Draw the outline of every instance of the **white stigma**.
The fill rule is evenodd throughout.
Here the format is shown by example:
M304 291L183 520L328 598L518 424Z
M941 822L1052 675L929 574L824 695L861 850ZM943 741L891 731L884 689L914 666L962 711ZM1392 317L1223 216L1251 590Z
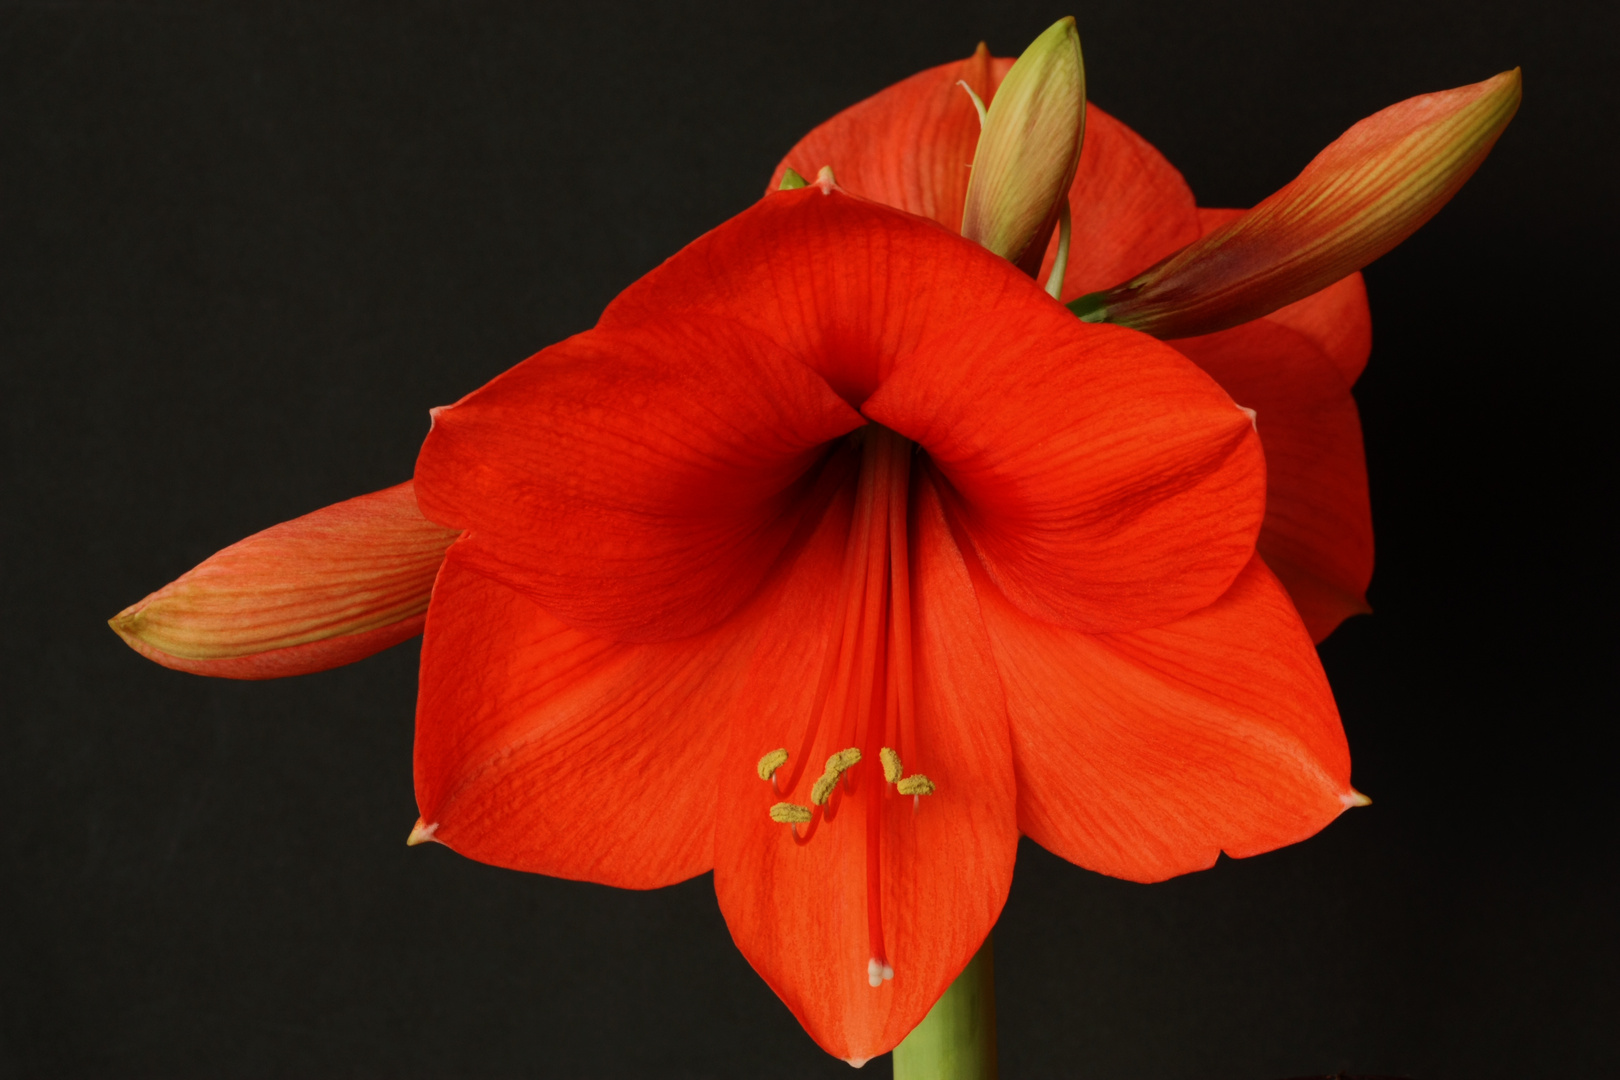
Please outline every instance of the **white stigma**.
M867 967L867 974L869 985L874 988L880 987L884 981L892 980L894 976L893 968L886 963L874 957L869 960Z

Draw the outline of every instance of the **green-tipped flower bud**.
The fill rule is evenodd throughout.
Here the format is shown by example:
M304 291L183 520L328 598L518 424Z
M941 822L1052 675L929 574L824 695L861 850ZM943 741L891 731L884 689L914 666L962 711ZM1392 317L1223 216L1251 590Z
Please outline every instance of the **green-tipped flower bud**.
M1385 254L1431 218L1479 167L1517 110L1521 95L1520 71L1515 69L1473 85L1408 99L1361 121L1325 149L1292 182L1243 215L1117 287L1078 298L1068 306L1084 320L1112 322L1167 339L1213 333L1265 315L1325 287Z
M1052 229L1059 219L1078 165L1084 132L1085 88L1079 37L1072 17L1064 17L1036 39L1012 66L989 105L974 160L962 219L962 233L1034 276L1039 270Z

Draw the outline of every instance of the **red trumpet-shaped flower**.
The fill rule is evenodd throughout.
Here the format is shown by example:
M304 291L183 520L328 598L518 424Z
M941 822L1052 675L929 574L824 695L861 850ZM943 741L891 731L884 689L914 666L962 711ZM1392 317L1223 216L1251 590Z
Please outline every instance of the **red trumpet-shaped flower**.
M413 835L498 865L639 889L675 882L712 868L722 911L743 953L826 1050L856 1063L895 1046L980 947L1005 901L1021 831L1072 862L1146 882L1304 839L1356 801L1342 729L1307 631L1254 547L1266 510L1266 466L1249 415L1183 354L1139 332L1079 321L1012 265L929 221L847 195L826 182L769 198L693 244L619 297L594 329L545 350L436 416L416 470L416 496L427 518L463 533L448 552L426 617L415 772L422 819Z

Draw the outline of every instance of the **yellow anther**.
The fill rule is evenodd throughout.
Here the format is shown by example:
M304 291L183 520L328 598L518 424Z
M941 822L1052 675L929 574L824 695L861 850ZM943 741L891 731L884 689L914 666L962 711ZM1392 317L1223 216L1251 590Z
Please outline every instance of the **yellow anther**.
M770 751L759 760L757 768L759 777L763 780L770 780L777 769L787 762L789 755L787 749L780 748Z
M888 747L882 747L880 751L880 759L883 769L885 782L896 783L903 777L903 770L900 757L896 751Z
M816 805L824 805L830 798L843 772L858 763L862 756L860 750L852 747L835 753L827 759L825 773L813 783L811 794L811 802Z
M781 824L804 824L810 822L812 818L812 813L811 809L801 805L788 802L779 802L770 807L769 814L772 820Z
M838 752L827 759L826 766L826 772L833 774L840 774L860 761L862 757L861 750L852 747Z
M899 794L916 796L932 794L936 789L935 784L924 775L918 774L900 779L895 787Z

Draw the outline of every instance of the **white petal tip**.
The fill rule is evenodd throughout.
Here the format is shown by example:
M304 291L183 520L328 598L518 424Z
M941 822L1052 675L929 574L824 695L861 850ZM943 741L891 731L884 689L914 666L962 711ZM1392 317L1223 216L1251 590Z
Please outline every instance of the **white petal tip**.
M425 825L419 818L414 826L407 840L407 846L416 846L434 839L434 835L439 827L438 823L429 824Z
M1257 412L1253 409L1239 405L1239 410L1247 416L1250 422L1251 426L1257 428Z
M830 194L838 188L831 166L822 166L817 175L816 179L812 182L812 186L818 187L824 195Z
M868 1057L853 1057L845 1060L848 1064L857 1069L861 1068L871 1059Z
M1357 807L1363 807L1371 805L1372 801L1368 796L1354 789L1350 790L1340 795L1341 802L1346 809Z

